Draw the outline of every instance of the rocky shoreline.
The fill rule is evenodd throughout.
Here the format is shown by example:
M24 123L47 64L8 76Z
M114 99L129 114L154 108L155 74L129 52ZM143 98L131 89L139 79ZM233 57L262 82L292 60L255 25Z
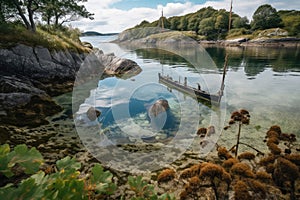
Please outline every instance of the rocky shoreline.
M292 38L286 37L288 38L279 38L275 39L265 38L250 40L246 38L239 38L232 40L209 41L201 41L198 43L205 47L212 47L216 46L227 47L288 47L286 48L291 47L295 48L300 47L300 39L298 38Z
M78 53L65 50L58 51L54 50L50 51L46 48L42 47L33 47L21 44L8 49L0 49L0 123L18 126L24 126L35 127L40 125L44 125L49 123L45 118L62 111L62 108L53 101L52 97L72 91L78 70L83 66L84 76L87 80L91 76L96 76L98 73L110 75L118 75L139 73L141 69L135 62L127 59L119 58L111 54L105 55L101 50L95 49L89 53ZM83 82L86 80L80 80Z

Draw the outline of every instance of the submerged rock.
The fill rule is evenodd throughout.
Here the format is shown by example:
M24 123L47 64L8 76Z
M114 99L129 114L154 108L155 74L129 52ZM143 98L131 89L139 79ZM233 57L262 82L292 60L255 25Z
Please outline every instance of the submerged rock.
M169 116L170 119L170 113L166 112L169 110L169 106L168 101L163 99L159 99L149 108L148 113L148 114L150 118L151 127L155 130L162 130L168 123L167 121Z
M159 114L163 112L165 112L169 109L169 105L167 100L161 99L157 100L149 109L149 115L152 116L156 117Z
M94 107L90 107L87 111L87 113L86 113L89 120L93 121L97 119L101 114L101 112L100 111L95 109Z

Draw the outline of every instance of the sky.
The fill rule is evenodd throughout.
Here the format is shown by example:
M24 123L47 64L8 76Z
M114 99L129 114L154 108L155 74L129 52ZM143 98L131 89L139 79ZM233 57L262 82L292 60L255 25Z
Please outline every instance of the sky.
M191 12L195 12L201 8L211 6L216 9L225 9L229 11L230 7L230 0L89 0L84 4L89 12L94 13L94 20L84 19L71 23L73 27L77 27L83 31L96 31L102 33L118 33L128 28L130 28L138 24L144 20L151 22L156 20L161 16L161 12L163 9L164 16L168 17L175 16L181 16ZM269 4L278 10L300 10L300 0L233 0L233 12L243 17L246 16L251 22L252 18L252 15L259 6L265 4Z

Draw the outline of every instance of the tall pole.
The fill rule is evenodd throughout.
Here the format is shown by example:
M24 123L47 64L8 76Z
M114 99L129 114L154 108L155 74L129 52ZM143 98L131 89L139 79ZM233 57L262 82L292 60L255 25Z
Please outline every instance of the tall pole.
M164 20L163 16L164 18L163 13L163 8L162 10L162 17L161 18L162 22L161 20L162 29L164 29Z
M230 31L231 27L232 11L232 8L233 0L231 0L230 10L229 17L229 22L228 33Z
M226 53L225 58L225 60L223 68L223 73L221 85L220 91L219 95L222 96L223 96L223 94L225 86L225 78L227 69L228 61L228 53Z

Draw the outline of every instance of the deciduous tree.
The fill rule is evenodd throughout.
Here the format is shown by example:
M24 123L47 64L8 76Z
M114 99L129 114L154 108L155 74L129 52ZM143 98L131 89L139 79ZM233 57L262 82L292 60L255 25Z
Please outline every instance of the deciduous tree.
M275 8L268 4L264 4L259 7L258 8L254 13L253 17L253 21L251 23L251 28L254 30L260 30L272 28L281 27L282 25L282 21L280 17Z
M44 0L40 10L43 20L47 22L48 25L53 24L56 26L59 26L66 22L75 21L79 19L80 18L86 18L93 19L93 14L87 11L87 10L84 5L80 5L80 3L87 2L87 0Z

